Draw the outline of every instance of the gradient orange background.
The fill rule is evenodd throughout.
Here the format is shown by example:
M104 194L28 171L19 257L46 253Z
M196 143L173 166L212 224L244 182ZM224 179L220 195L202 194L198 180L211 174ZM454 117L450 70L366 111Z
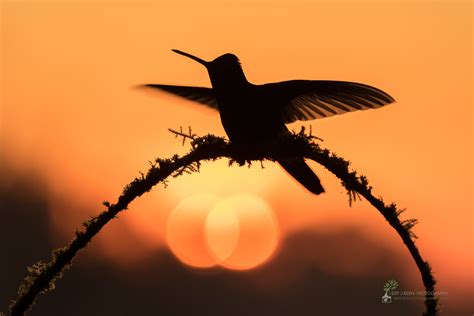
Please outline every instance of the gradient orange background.
M187 151L166 129L192 126L194 133L225 135L217 114L186 101L162 94L152 95L130 88L136 84L157 83L210 86L207 74L201 65L170 52L171 48L181 49L208 60L231 51L239 56L248 79L254 83L299 79L325 79L355 81L373 85L388 92L398 101L380 110L356 113L310 122L316 135L324 139L323 145L350 160L353 167L368 176L376 194L407 208L404 218L417 218L420 223L415 228L421 253L430 261L438 281L438 289L449 291L450 302L472 297L473 271L472 42L472 3L468 1L419 2L299 1L99 1L50 2L38 1L2 1L2 77L1 150L4 161L18 169L32 168L47 178L51 206L52 238L61 244L67 241L76 227L89 215L98 213L102 200L114 201L124 185L147 168L147 160ZM275 212L283 239L289 233L303 229L337 229L353 223L373 238L382 239L408 256L400 240L378 213L363 200L349 208L345 193L337 179L318 165L311 165L321 177L327 193L317 197L306 192L277 166L267 163L262 171L258 165L251 168L228 168L226 160L204 165L201 173L172 180L167 189L159 186L139 200L97 239L101 254L127 266L131 259L137 266L150 249L164 246L165 223L171 211L183 199L193 194L208 193L224 197L238 193L256 194L266 200ZM413 263L411 276L421 286ZM136 247L126 240L140 241L141 247ZM301 123L291 127L298 130Z

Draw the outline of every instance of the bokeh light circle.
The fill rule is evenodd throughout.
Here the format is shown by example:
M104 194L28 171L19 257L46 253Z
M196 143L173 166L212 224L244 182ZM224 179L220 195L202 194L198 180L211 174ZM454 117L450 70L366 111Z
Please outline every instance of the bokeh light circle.
M167 221L166 236L167 244L175 256L181 261L189 266L201 268L207 268L216 265L216 259L209 253L205 238L204 227L204 223L209 212L217 202L217 198L209 194L196 194L186 198L179 203L171 213Z
M238 215L231 204L226 200L221 200L211 209L207 216L204 226L205 236L208 250L215 258L217 262L223 262L232 255L239 241L240 229L240 224Z
M277 221L271 208L263 199L257 196L248 194L239 194L219 201L211 211L207 217L205 230L207 243L209 250L219 264L224 267L235 270L244 270L254 268L260 265L268 260L277 248L279 240L279 230Z
M207 268L217 265L234 270L242 270L251 269L267 261L277 248L279 240L279 228L271 207L260 197L248 194L240 194L223 199L219 199L215 196L207 194L196 194L182 200L171 213L167 223L166 238L170 249L179 260L192 267Z

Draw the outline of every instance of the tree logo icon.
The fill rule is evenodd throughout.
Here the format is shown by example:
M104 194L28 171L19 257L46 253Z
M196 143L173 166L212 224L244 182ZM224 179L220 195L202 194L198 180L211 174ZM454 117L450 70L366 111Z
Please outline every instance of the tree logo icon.
M392 301L392 297L387 293L390 291L392 291L396 289L399 285L397 281L393 279L389 279L385 284L383 289L385 292L385 293L382 297L382 303L391 303Z

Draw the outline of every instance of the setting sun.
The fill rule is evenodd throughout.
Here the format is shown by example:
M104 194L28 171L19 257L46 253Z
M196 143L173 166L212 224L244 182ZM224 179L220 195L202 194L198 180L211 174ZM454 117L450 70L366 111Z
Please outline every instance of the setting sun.
M242 194L224 199L217 203L210 213L205 223L206 229L206 238L210 250L218 260L219 264L227 268L238 270L243 270L253 268L265 262L273 253L276 249L280 238L278 226L274 213L268 204L262 199L254 195Z
M205 229L204 224L211 208L216 204L216 196L204 195L194 195L187 198L180 202L176 208L170 214L166 228L167 232L166 237L168 245L174 254L183 262L194 267L204 268L216 265L216 261L208 251L208 247L205 238Z
M214 196L205 194L191 196L180 202L170 215L167 226L167 242L173 253L184 263L193 267L206 268L216 265L235 270L244 270L253 268L265 262L276 250L280 236L277 221L269 205L262 199L254 195L241 194L219 199Z

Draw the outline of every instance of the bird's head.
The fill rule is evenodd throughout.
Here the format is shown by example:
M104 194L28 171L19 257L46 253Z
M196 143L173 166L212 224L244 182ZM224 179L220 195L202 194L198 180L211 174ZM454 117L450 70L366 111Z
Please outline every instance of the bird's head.
M220 56L215 59L209 63L211 68L216 68L225 69L229 71L241 69L241 65L239 60L237 56L233 54L229 53Z
M239 60L236 55L229 53L222 55L211 61L206 61L188 53L183 52L179 50L173 49L172 51L179 54L187 57L194 60L203 65L208 69L209 75L214 86L220 83L225 83L230 81L235 82L247 82L244 74Z

